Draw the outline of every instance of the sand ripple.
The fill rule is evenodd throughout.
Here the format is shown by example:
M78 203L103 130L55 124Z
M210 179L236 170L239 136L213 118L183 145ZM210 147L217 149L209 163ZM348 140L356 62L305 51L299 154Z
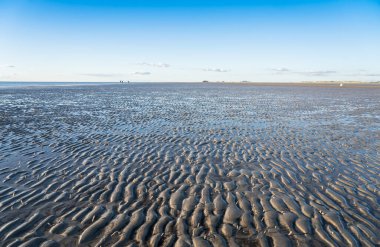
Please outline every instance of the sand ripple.
M380 159L378 154L380 131L378 89L358 89L279 87L260 87L236 85L192 85L143 84L135 85L32 89L5 89L0 92L0 182L0 246L262 246L380 246L380 217Z

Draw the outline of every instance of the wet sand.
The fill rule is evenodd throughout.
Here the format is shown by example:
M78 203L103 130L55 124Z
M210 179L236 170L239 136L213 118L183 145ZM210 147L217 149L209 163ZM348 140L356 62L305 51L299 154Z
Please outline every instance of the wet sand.
M379 88L344 88L327 87L237 85L236 84L141 84L15 89L9 88L0 90L0 246L380 246L380 170L379 163L380 117Z

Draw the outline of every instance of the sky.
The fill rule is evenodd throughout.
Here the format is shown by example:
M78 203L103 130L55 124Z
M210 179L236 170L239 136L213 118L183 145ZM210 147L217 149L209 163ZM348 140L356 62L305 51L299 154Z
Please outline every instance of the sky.
M121 80L157 82L234 81L281 82L343 80L366 81L380 81L380 0L200 0L124 0L0 0L0 81L117 81Z

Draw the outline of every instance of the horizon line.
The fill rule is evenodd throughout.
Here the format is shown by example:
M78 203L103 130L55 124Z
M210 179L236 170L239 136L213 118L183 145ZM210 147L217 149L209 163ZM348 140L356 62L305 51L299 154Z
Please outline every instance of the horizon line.
M304 81L306 80L300 81L251 81L247 80L239 81L213 81L205 80L203 81L129 81L129 84L130 83L332 83L336 82L337 83L341 82L350 83L380 83L380 80L369 81L357 80L312 80ZM0 81L0 83L18 83L16 82L25 83L61 83L59 82L66 83L99 83L122 84L127 84L128 82L128 81L122 81L124 82L116 81L49 81L51 80L47 81L46 80L42 81L19 81L21 80L10 81L6 80L8 81Z

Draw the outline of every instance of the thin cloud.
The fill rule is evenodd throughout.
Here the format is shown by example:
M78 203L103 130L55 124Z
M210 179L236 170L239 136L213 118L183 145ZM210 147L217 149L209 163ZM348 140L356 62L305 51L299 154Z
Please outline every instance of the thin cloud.
M344 75L352 77L380 77L380 75L379 71L373 71L365 69L358 69L354 70L352 70L345 72Z
M274 74L284 74L286 73L291 74L295 74L307 76L326 76L331 75L339 73L338 72L334 70L324 70L306 71L296 71L283 67L279 67L281 68L276 68L272 69L270 69L276 73Z
M13 65L0 65L0 68L14 68L17 66Z
M101 77L105 78L110 77L120 76L121 74L105 73L88 73L84 74L80 74L84 76L97 77Z
M299 72L299 74L300 74L308 76L325 76L335 74L337 73L337 71L331 70L321 70L319 71L315 71Z
M205 68L207 69L203 69L203 71L212 72L224 72L222 73L227 72L230 70L218 68Z
M276 72L290 72L291 70L287 68L283 67L279 67L281 68L270 69Z
M380 73L352 73L354 74L349 74L349 76L353 76L357 77L357 76L372 77L380 77Z
M150 72L146 72L148 71L144 72L137 72L131 73L134 75L149 75L152 73Z
M167 68L171 66L170 65L166 63L157 63L141 62L143 63L138 63L138 65L153 67L163 68Z
M356 73L340 73L339 71L333 70L321 70L301 71L297 71L289 69L284 67L280 67L280 68L269 69L274 72L276 72L272 74L282 75L280 74L294 74L306 76L312 76L317 77L330 76L338 74L341 75L359 77L359 76L370 77L380 77L380 73L371 73L366 70L357 70L360 72Z

